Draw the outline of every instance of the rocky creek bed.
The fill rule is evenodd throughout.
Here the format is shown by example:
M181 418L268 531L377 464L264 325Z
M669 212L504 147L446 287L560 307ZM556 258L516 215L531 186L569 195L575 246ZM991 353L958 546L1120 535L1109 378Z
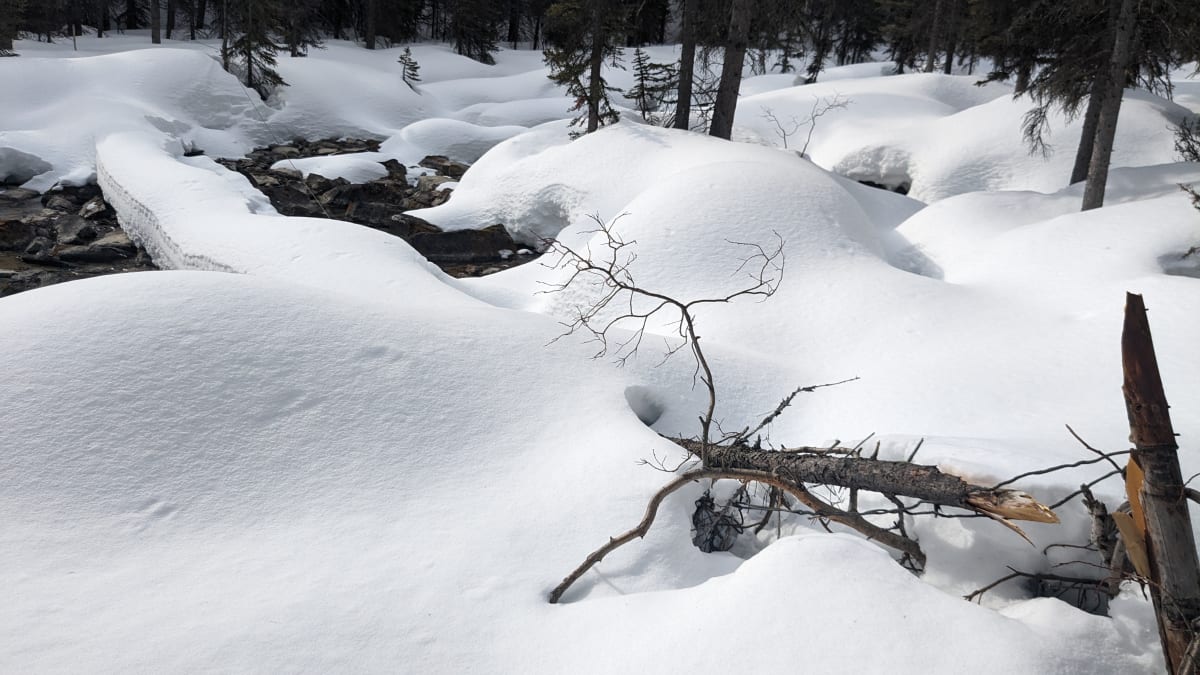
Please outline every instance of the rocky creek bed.
M351 139L310 141L296 140L289 144L257 149L240 159L216 161L245 175L271 202L282 215L343 219L400 237L453 277L482 276L531 261L538 253L513 241L502 224L484 224L480 229L446 232L418 218L404 215L402 211L438 205L447 201L468 166L440 156L425 157L417 167L406 167L392 159L381 163L388 175L365 183L352 183L340 178L330 179L311 172L307 177L284 163L278 170L271 167L284 160L377 151L378 141ZM64 187L42 194L18 187L0 185L0 297L52 284L100 275L158 269L150 257L125 234L98 186Z

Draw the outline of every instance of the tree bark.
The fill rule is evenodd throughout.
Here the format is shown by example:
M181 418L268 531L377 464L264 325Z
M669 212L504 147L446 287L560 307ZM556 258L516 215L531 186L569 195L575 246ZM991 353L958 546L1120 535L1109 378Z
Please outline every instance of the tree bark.
M930 29L929 44L923 71L927 73L933 72L936 60L938 40L940 31L940 27L944 4L944 0L936 0L933 10Z
M603 30L603 9L599 7L592 7L591 12L591 47L589 69L589 77L587 134L596 131L600 125L600 104L603 94L602 68L605 42L606 37Z
M721 77L714 106L709 135L729 140L731 136L748 42L750 25L755 6L754 0L733 0L730 12L729 34L726 43Z
M1084 211L1102 207L1121 104L1126 81L1126 72L1132 56L1131 48L1136 20L1136 0L1122 0L1116 27L1105 90L1098 118L1096 134L1089 166L1082 207Z
M710 445L705 460L705 468L716 470L745 470L774 475L797 484L823 484L876 492L887 495L909 497L943 506L986 511L1004 518L1042 522L1058 522L1053 513L1020 491L992 488L970 483L956 476L941 472L937 467L898 461L886 461L834 454L818 448L802 448L779 451L756 450L739 446ZM670 439L699 456L703 446L701 442L682 439Z
M150 9L151 31L151 40L153 44L161 44L162 40L161 29L161 9L159 0L150 0L149 11Z
M166 34L165 36L167 40L173 39L173 33L176 27L177 22L178 4L177 0L167 0L166 7L166 23L165 28Z
M696 47L696 15L699 5L698 0L685 0L682 8L683 12L681 30L681 51L678 78L677 100L673 128L686 130L690 128L690 115L694 74L694 67Z
M1200 567L1177 450L1177 446L1154 349L1143 299L1140 295L1127 294L1122 346L1124 381L1123 388L1134 450L1132 458L1145 475L1140 492L1148 557L1152 576L1150 587L1156 608L1160 635L1169 672L1175 675L1195 672L1195 663L1184 657L1196 635L1196 622L1200 620Z
M365 47L370 50L376 49L377 25L377 10L378 0L367 0L365 10L365 21L364 34Z
M138 4L137 0L127 0L126 4L125 21L125 30L136 29L140 27L137 20L138 10Z
M1071 177L1070 184L1075 184L1086 180L1091 159L1104 96L1107 88L1102 80L1096 80L1093 84L1092 92L1085 112L1080 140Z

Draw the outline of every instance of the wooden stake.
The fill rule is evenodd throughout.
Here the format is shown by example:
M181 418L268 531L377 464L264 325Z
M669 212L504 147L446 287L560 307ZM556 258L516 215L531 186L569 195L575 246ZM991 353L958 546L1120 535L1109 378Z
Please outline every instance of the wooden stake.
M1200 621L1200 568L1177 451L1177 447L1142 297L1131 293L1127 297L1122 338L1123 389L1134 448L1133 459L1144 475L1141 492L1146 531L1146 547L1150 564L1151 586L1163 648L1169 672L1173 675L1195 675L1197 666L1187 653Z

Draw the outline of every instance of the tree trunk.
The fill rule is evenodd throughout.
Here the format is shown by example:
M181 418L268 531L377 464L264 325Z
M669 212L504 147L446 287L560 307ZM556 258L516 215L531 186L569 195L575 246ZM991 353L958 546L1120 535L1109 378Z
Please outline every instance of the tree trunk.
M957 43L959 30L959 0L951 0L949 9L948 24L946 32L946 59L943 65L943 74L948 75L952 74L957 47Z
M126 4L125 21L125 30L136 29L140 27L137 20L138 10L138 4L137 0L127 0Z
M1091 159L1104 95L1107 89L1106 84L1101 78L1093 81L1092 93L1089 97L1088 105L1085 112L1080 140L1069 184L1075 184L1086 180Z
M686 0L683 6L683 13L681 29L681 49L676 107L673 128L686 130L690 128L690 115L696 46L696 34L695 25L699 2L695 0Z
M726 43L721 77L714 106L709 135L729 140L731 136L748 42L750 25L755 6L754 0L733 0L730 15L729 33Z
M190 39L196 40L196 30L205 28L205 23L207 8L207 0L197 0L194 13L191 20L190 29Z
M151 0L149 4L151 25L151 40L153 44L161 44L162 40L161 29L161 9L159 0Z
M929 39L929 44L927 52L925 65L923 70L927 73L933 72L936 60L938 40L940 31L940 27L944 5L944 0L936 0L933 10Z
M591 13L591 36L592 40L589 69L588 111L587 134L596 131L600 124L600 104L601 98L604 94L602 78L602 69L605 39L603 28L603 14L601 8L592 8Z
M1099 112L1094 144L1090 160L1082 207L1084 211L1102 207L1119 114L1126 82L1126 71L1130 63L1132 52L1131 48L1136 21L1136 0L1122 0L1117 22L1113 46L1102 104Z
M177 20L178 6L177 0L167 0L166 11L166 39L173 39L173 33L176 27Z
M366 48L373 51L376 47L377 11L378 0L367 0L365 10L365 34L364 39Z
M1200 621L1200 567L1177 450L1177 446L1159 371L1143 299L1140 295L1128 294L1121 345L1124 376L1123 389L1134 448L1132 459L1144 473L1140 494L1145 522L1136 524L1144 528L1152 578L1149 585L1157 612L1160 636L1169 672L1175 675L1195 672L1195 664L1185 664L1185 654L1196 633L1193 622Z

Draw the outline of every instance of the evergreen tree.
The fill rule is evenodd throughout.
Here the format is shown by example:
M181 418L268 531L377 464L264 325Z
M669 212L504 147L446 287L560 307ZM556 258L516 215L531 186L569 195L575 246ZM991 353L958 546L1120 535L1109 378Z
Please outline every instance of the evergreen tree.
M497 49L497 42L499 38L499 26L502 19L503 6L494 0L454 0L449 27L457 53L485 64L494 64L493 54Z
M632 66L634 78L634 86L625 93L626 97L633 100L636 108L641 114L644 120L651 121L654 114L665 104L674 104L674 100L668 101L667 98L676 87L677 74L673 64L663 64L651 62L648 55L640 48L635 48Z
M289 6L282 12L280 28L282 35L282 39L292 57L305 57L309 48L323 48L321 37L321 26L319 22L319 0L290 0Z
M418 91L416 84L421 81L419 74L419 65L413 56L409 47L405 47L398 60L402 67L402 81L414 91Z
M546 36L551 46L544 51L544 60L550 68L550 78L558 84L566 87L569 95L576 99L572 111L584 110L582 114L572 121L572 126L584 125L588 134L602 126L614 123L620 118L618 112L612 108L608 93L617 90L608 85L602 75L602 66L606 60L615 66L619 65L619 54L615 44L623 26L619 0L566 0L552 5L547 12Z
M226 36L222 44L222 64L228 72L236 72L245 86L255 90L265 100L274 88L287 84L275 70L276 55L284 46L276 42L275 35L280 32L282 10L280 0L227 0L223 3L222 31Z
M14 48L14 41L17 37L18 27L22 20L24 8L24 0L0 0L0 57L13 56L17 55Z

